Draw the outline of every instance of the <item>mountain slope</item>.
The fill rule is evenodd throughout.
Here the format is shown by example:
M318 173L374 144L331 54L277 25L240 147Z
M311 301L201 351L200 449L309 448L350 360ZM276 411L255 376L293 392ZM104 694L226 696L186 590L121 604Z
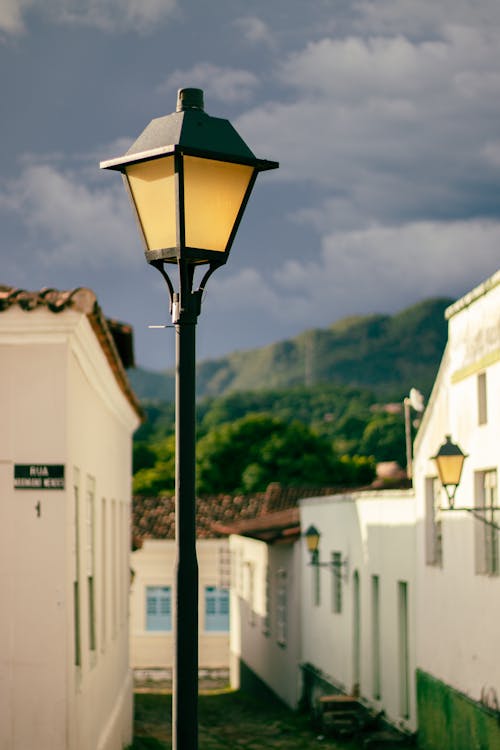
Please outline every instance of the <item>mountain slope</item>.
M197 392L200 397L206 395L216 396L233 391L245 391L327 383L370 388L381 396L402 395L414 386L429 394L446 341L447 327L443 312L452 300L438 298L423 301L393 316L385 315L358 316L342 319L328 328L307 331L294 338L254 350L237 352L218 359L201 362L197 368ZM136 370L130 372L132 384L140 399L173 400L173 371L162 374Z

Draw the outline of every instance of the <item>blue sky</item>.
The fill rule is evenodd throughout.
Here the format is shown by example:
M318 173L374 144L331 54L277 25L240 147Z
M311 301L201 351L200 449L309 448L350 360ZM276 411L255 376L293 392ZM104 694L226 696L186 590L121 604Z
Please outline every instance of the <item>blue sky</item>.
M98 161L121 155L152 118L174 111L178 87L203 87L207 113L229 118L258 157L281 161L279 171L260 175L227 264L209 281L199 323L198 356L203 359L280 340L312 327L325 327L344 315L396 311L430 295L460 296L499 268L500 233L500 2L494 0L171 0L0 0L0 171L1 283L26 288L91 286L106 314L134 324L137 362L158 370L173 365L173 331L149 330L147 325L168 322L168 299L159 273L146 264L122 183L116 174L99 171Z

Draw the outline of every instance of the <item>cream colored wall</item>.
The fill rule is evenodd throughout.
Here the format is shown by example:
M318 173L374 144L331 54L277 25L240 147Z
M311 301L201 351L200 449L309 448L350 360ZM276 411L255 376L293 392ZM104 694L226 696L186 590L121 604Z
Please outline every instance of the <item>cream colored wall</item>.
M320 568L320 604L315 604L314 591L316 570L309 565L309 555L302 541L302 661L312 665L329 679L331 683L346 693L354 692L358 684L361 697L378 710L384 710L389 721L411 731L416 728L415 667L415 516L413 492L408 491L386 491L307 499L301 502L301 526L305 532L313 524L320 533L320 562L330 562L333 552L341 552L348 565L343 569L342 598L342 612L333 612L333 573L330 567ZM408 595L409 679L409 716L404 716L401 707L400 677L401 669L399 642L399 582L406 582ZM380 699L374 695L373 668L373 621L372 576L379 577L380 647ZM354 632L355 628L354 583L355 571L359 577L360 631L359 674L355 674Z
M146 630L146 587L151 586L171 586L173 601L175 548L174 540L145 540L142 548L132 554L132 566L134 573L130 602L131 616L131 665L135 668L157 668L170 669L173 664L173 632L165 633L161 632L155 633ZM199 573L199 663L200 669L225 668L229 667L229 633L206 632L204 625L204 592L206 586L220 586L220 549L228 549L228 539L204 539L197 542L197 553Z
M231 556L233 565L231 595L231 683L234 688L239 686L240 659L247 666L281 698L290 708L296 708L300 697L300 677L299 672L300 650L300 548L299 544L281 545L269 545L260 541L235 535L230 538ZM277 595L280 576L286 573L286 639L282 640L282 631L278 628L277 605ZM269 594L266 598L266 575L269 582ZM266 618L266 606L270 607ZM253 587L250 581L253 576Z
M56 315L43 308L29 313L14 307L0 314L0 407L3 425L0 435L0 592L3 613L0 622L0 747L4 750L25 750L33 747L44 750L119 750L131 741L132 695L128 661L127 605L129 530L131 433L139 421L119 389L86 318L69 310ZM85 494L89 475L96 481L95 562L97 650L90 655L87 578L83 561L89 541L85 520ZM66 465L66 486L64 491L13 490L13 463L47 463ZM80 501L79 545L80 557L82 667L74 665L74 622L73 589L76 553L75 532L74 466L79 469ZM101 497L115 501L121 507L114 566L108 548L111 526L110 505L103 525ZM118 628L103 639L102 622L111 618L103 613L105 577L109 597L105 607L111 607L113 582L118 582ZM35 510L40 501L40 516Z
M450 318L448 349L415 445L415 480L418 508L417 568L418 574L417 629L417 663L420 668L476 700L480 700L482 691L494 690L500 696L500 668L497 657L497 623L500 617L500 577L496 575L479 575L475 573L475 535L482 524L464 511L441 512L443 559L442 566L428 565L426 561L425 496L425 478L437 476L435 464L430 457L434 456L448 433L467 455L464 465L461 482L456 494L455 507L475 505L474 473L495 468L500 473L498 447L500 443L500 428L498 417L500 410L500 272L485 285L474 291L452 308L456 313ZM486 371L488 395L488 422L482 426L477 424L477 373ZM441 491L442 506L447 506L446 495ZM496 513L496 522L500 524L500 513Z

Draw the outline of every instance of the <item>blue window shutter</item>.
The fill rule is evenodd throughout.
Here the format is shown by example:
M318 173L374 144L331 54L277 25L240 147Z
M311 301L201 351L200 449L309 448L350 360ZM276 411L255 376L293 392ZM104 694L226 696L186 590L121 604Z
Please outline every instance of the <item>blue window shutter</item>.
M205 589L205 631L212 632L229 632L229 590L218 588L214 586L207 586Z
M172 631L171 605L171 587L147 587L146 592L146 631Z

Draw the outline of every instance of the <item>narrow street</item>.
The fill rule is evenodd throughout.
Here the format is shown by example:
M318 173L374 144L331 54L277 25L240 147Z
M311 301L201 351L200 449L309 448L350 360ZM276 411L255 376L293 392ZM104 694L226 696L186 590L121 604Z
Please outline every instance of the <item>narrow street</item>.
M290 711L278 703L262 702L238 691L216 690L199 696L199 747L203 750L229 750L237 747L243 750L342 750L360 750L363 746L362 741L337 742L314 731L308 717ZM165 692L141 692L135 694L135 725L133 750L171 750L171 694Z

